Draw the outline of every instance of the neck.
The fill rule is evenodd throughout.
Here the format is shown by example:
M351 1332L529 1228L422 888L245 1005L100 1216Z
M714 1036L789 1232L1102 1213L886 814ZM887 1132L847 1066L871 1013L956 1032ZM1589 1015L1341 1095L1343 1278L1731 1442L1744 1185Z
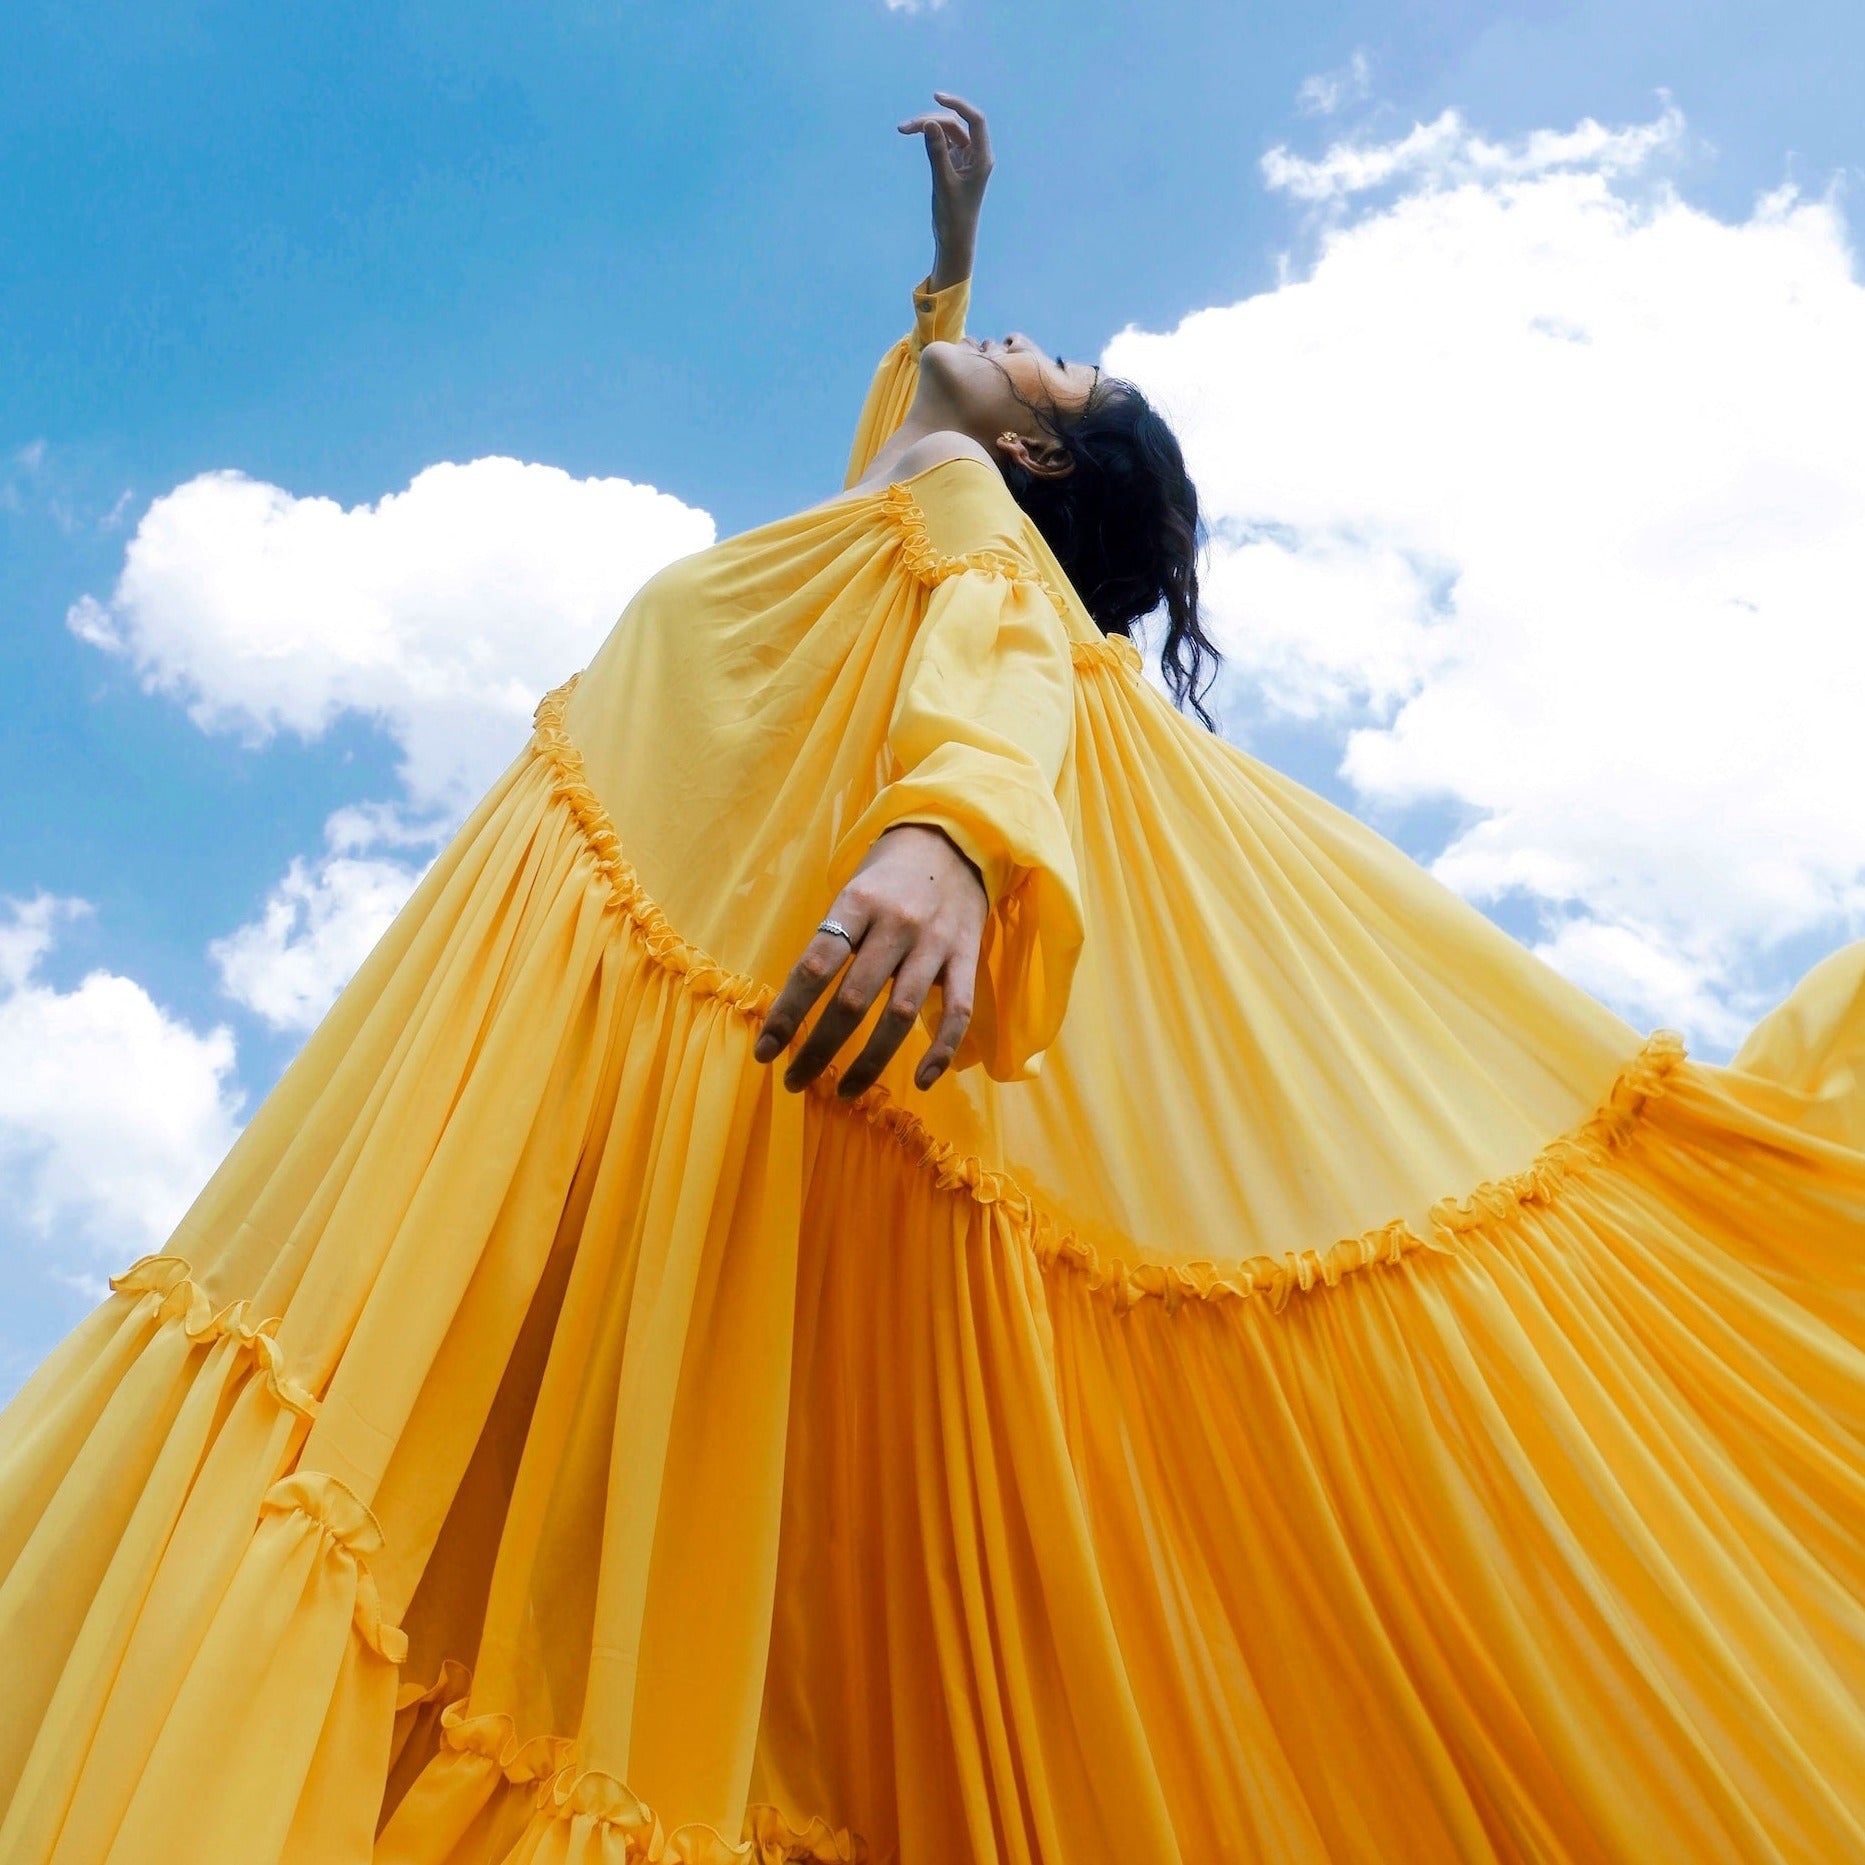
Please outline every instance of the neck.
M949 397L932 378L922 372L917 385L915 397L898 428L879 449L858 484L864 485L888 479L901 460L917 443L937 433L959 432L965 434L989 451L991 437L976 435L966 417L966 411Z

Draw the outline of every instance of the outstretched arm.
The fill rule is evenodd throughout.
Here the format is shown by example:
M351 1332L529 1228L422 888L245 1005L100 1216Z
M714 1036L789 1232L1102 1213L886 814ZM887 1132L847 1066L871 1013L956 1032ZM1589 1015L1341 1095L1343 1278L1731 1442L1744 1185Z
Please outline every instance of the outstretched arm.
M954 340L963 334L980 211L993 160L984 113L952 93L934 92L935 99L950 109L909 118L898 126L901 133L922 135L932 173L933 267L914 292L914 328L887 351L878 366L859 419L844 484L854 486L904 418L917 388L919 351L930 341Z
M934 265L927 284L933 293L971 277L984 192L993 164L987 123L981 110L953 94L934 91L935 100L948 109L907 119L898 126L902 134L920 134L924 137L932 173L932 213L934 236Z

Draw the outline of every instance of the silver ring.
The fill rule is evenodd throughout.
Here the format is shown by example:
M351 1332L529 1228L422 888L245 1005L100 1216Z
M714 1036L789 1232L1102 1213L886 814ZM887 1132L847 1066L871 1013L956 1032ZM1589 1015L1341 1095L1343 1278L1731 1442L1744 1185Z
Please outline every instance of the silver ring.
M817 926L817 932L826 932L845 940L852 951L855 947L856 942L846 928L833 919L826 919Z

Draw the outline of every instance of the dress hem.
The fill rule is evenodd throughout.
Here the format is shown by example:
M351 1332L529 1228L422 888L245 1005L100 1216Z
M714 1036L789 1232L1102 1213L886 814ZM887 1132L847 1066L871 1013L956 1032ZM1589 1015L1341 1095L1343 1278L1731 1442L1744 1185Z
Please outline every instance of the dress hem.
M433 1686L418 1692L406 1685L399 1711L418 1708L449 1687L460 1691L440 1712L438 1745L426 1768L450 1753L487 1766L511 1788L530 1791L535 1815L506 1858L530 1859L540 1829L562 1819L608 1829L622 1839L624 1860L668 1865L870 1865L871 1851L862 1835L813 1815L801 1827L773 1803L756 1801L746 1807L741 1838L734 1842L712 1825L690 1822L668 1832L650 1806L614 1774L582 1764L573 1738L551 1734L519 1739L513 1717L503 1712L470 1712L470 1673L455 1660L445 1660ZM417 1792L418 1775L407 1793Z

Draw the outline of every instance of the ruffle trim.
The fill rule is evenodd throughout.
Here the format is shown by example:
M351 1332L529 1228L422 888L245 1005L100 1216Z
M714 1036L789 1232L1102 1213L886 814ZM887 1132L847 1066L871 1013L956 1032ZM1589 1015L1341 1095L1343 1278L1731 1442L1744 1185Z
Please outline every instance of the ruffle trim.
M773 1804L757 1804L747 1809L744 1836L735 1843L707 1824L687 1824L669 1833L653 1810L614 1775L580 1766L572 1738L542 1735L520 1740L512 1716L498 1712L471 1714L465 1694L442 1710L440 1746L484 1760L515 1787L536 1786L535 1807L554 1818L592 1820L612 1828L624 1842L624 1858L642 1865L863 1865L869 1854L864 1839L817 1816L799 1829ZM404 1695L404 1707L430 1700L451 1677L468 1684L467 1670L449 1659L434 1687Z
M279 1316L253 1321L251 1300L240 1300L217 1309L204 1289L193 1278L191 1265L180 1256L156 1254L139 1258L124 1271L109 1278L109 1287L119 1293L156 1296L155 1317L160 1322L178 1322L190 1340L206 1346L221 1338L232 1338L240 1351L251 1355L259 1365L265 1385L283 1406L308 1418L316 1417L319 1402L311 1392L286 1376L276 1334L281 1323Z
M354 1568L356 1588L352 1617L353 1626L366 1645L391 1664L400 1665L408 1654L407 1634L385 1620L376 1583L365 1557L380 1554L385 1541L379 1524L371 1510L344 1482L325 1471L299 1470L275 1482L262 1498L261 1515L295 1514L307 1519L331 1546L346 1556Z
M282 1406L308 1419L316 1417L320 1403L314 1394L286 1376L276 1336L280 1317L251 1322L252 1301L242 1300L216 1309L184 1258L150 1254L108 1280L114 1293L155 1296L154 1319L162 1325L178 1324L192 1343L203 1345L228 1337L259 1363L265 1385ZM297 1514L350 1562L355 1572L354 1628L367 1646L389 1662L399 1665L407 1654L407 1639L400 1628L386 1621L368 1557L379 1554L384 1544L381 1527L367 1505L341 1480L325 1471L297 1470L273 1483L261 1500L260 1517Z
M586 844L608 884L613 908L626 920L653 963L681 978L695 995L716 996L743 1015L762 1018L777 991L746 976L732 972L678 934L656 902L648 894L622 851L613 823L588 782L583 757L564 729L565 709L580 676L576 676L544 697L535 711L534 752L548 763L553 774L552 795L574 815Z
M1131 1262L1106 1256L1039 1206L1011 1175L986 1168L980 1159L933 1135L922 1120L893 1101L878 1084L851 1104L908 1150L941 1188L962 1191L980 1203L1002 1205L1045 1271L1055 1266L1079 1275L1123 1312L1148 1299L1161 1300L1169 1312L1184 1302L1266 1297L1278 1312L1294 1294L1338 1286L1350 1273L1397 1264L1419 1249L1453 1255L1459 1241L1473 1231L1514 1222L1526 1206L1550 1204L1567 1184L1605 1162L1631 1139L1647 1103L1662 1094L1685 1053L1682 1038L1671 1030L1655 1032L1617 1075L1598 1109L1581 1126L1553 1140L1522 1173L1483 1183L1463 1199L1445 1198L1431 1208L1423 1237L1401 1219L1328 1246L1222 1264L1203 1259L1177 1263Z
M449 1706L465 1696L470 1686L470 1672L466 1666L453 1659L445 1659L432 1685L423 1686L416 1681L405 1681L398 1690L395 1712L398 1717L409 1711L437 1704Z
M1061 617L1070 612L1058 589L1028 562L1006 553L985 550L952 556L939 552L932 543L924 513L906 483L890 484L880 504L899 534L903 561L912 575L929 587L966 570L997 575L1014 584L1032 585L1040 589ZM1111 672L1137 678L1143 660L1135 644L1121 636L1104 636L1094 642L1071 639L1071 661L1078 670Z
M468 1694L464 1694L444 1707L440 1720L442 1746L487 1760L513 1785L549 1782L574 1763L574 1744L569 1738L543 1735L519 1740L514 1719L508 1714L491 1712L471 1714Z
M1326 1246L1222 1264L1207 1260L1165 1263L1108 1258L1039 1205L1015 1179L941 1138L878 1082L849 1102L834 1093L838 1072L832 1064L813 1080L809 1090L840 1111L860 1114L904 1149L941 1189L962 1193L980 1204L1002 1206L1009 1222L1033 1250L1040 1266L1077 1272L1123 1311L1148 1298L1168 1304L1264 1296L1279 1311L1294 1293L1337 1287L1345 1276L1380 1265L1393 1266L1420 1249L1450 1254L1464 1235L1516 1217L1525 1206L1549 1203L1565 1184L1602 1163L1629 1140L1647 1103L1662 1093L1685 1053L1681 1036L1660 1029L1621 1070L1598 1109L1577 1128L1547 1144L1523 1172L1485 1183L1463 1198L1445 1198L1431 1208L1423 1237L1402 1219ZM575 679L539 702L535 746L555 772L554 792L575 815L620 910L653 961L686 978L691 989L720 997L747 1020L760 1019L776 995L774 988L728 970L678 936L622 855L613 824L586 781L582 759L562 728L565 705Z
M592 1821L608 1826L622 1838L628 1865L861 1865L869 1857L865 1842L845 1829L832 1828L818 1816L803 1829L794 1828L776 1807L763 1803L747 1810L745 1837L734 1843L707 1824L687 1824L667 1833L657 1815L621 1781L601 1771L567 1769L540 1788L536 1806L558 1819Z
M1143 664L1143 658L1137 646L1124 636L1108 635L1095 642L1071 640L1071 660L1077 671L1117 675L1128 680L1138 680Z

